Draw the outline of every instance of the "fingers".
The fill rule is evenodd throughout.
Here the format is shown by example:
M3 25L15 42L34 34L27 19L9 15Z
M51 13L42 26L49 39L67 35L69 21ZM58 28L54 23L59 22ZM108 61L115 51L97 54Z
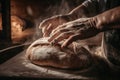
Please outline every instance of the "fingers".
M54 43L56 44L61 41L65 39L66 39L65 42L60 46L63 48L67 47L69 45L74 41L78 40L81 35L80 34L76 34L73 32L65 32L63 33L57 33L51 37L48 41L52 43L52 42L56 42Z
M73 24L65 23L61 25L54 29L51 34L53 34L57 32L57 31L61 31L61 32L65 31L69 31L74 30L73 28ZM62 31L62 29L63 29L63 30Z
M79 34L78 36L79 32L78 27L79 29L78 25L74 26L73 24L66 24L68 25L64 24L60 26L59 26L55 29L52 31L52 34L48 41L50 42L54 42L55 39L56 44L61 41L65 39L67 39L65 43L64 41L64 44L60 47L66 47L67 46L74 41L80 39L78 38ZM82 27L85 25L81 25Z
M39 28L42 29L44 27L46 27L46 24L47 26L50 20L50 18L44 20L40 23Z
M67 29L62 29L57 31L49 38L49 40L48 41L52 43L52 42L56 42L54 43L56 44L61 41L65 39L66 39L65 42L60 46L63 48L67 47L68 45L72 43L72 42L77 40L80 39L81 34L80 36L80 34L73 31L71 31Z
M57 32L63 32L65 28L65 26L61 25L52 30L51 34L53 34Z
M39 28L42 29L43 37L47 37L50 31L48 31L48 27L50 30L51 24L50 23L51 19L49 18L44 20L40 23Z
M65 33L61 33L60 35L53 39L52 40L51 42L53 42L55 39L57 43L63 41L65 39L70 38L68 37L74 34L73 32L63 32Z
M44 37L48 37L50 34L52 30L52 24L47 25L49 26L44 27L43 36Z
M80 35L81 34L77 34L70 36L62 45L61 47L64 48L71 44L72 42L78 40Z
M65 29L61 29L52 34L48 41L51 42L58 37L62 36L61 37L63 36L64 37L67 37L65 36L69 34L64 32L68 32L70 30Z
M57 25L60 25L65 22L67 22L60 16L53 16L53 17L46 19L40 23L39 29L40 27L42 29L43 37L47 37L51 34L52 30L53 30L57 27L59 26Z

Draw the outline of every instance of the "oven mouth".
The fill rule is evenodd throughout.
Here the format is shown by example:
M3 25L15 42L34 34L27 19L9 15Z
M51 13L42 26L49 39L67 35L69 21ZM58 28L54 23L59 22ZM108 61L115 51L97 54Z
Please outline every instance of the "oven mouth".
M5 62L15 56L21 52L25 50L25 47L30 45L30 43L28 44L18 44L14 46L13 46L0 50L0 64L4 63Z

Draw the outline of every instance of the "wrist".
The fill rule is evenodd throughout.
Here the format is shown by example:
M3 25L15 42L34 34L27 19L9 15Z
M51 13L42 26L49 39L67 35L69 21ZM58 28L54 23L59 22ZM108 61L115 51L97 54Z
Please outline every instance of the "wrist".
M100 19L99 20L98 16L96 16L91 18L90 19L90 25L96 28L98 31L103 32L109 30L111 30L111 28L108 29L106 26L108 25L104 25Z

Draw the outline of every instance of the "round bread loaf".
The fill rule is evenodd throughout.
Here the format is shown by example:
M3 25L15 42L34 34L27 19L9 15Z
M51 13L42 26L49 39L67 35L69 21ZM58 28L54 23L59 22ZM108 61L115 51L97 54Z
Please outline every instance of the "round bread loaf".
M88 50L83 47L78 43L74 42L69 46L68 47L68 48L61 49L60 45L52 45L48 42L48 38L41 38L37 40L30 45L26 52L26 56L28 60L29 60L33 63L41 66L49 66L57 68L72 69L81 69L90 67L92 64L92 57Z

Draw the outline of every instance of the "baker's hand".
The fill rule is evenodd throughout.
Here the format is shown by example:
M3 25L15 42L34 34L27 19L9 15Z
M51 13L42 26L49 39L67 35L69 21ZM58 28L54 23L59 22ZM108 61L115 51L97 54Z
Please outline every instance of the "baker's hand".
M58 16L54 16L50 18L44 20L39 24L41 25L38 27L42 29L43 37L48 37L52 31L54 29L58 26L71 20L70 15L56 15Z
M53 30L51 34L52 34L49 39L49 42L54 43L52 42L57 43L65 39L64 43L60 46L63 48L66 47L74 41L79 40L80 40L92 37L99 33L100 31L101 33L101 30L96 28L94 25L94 23L91 23L91 19L89 18L83 18L70 22L66 23L62 25L61 25L55 29Z

